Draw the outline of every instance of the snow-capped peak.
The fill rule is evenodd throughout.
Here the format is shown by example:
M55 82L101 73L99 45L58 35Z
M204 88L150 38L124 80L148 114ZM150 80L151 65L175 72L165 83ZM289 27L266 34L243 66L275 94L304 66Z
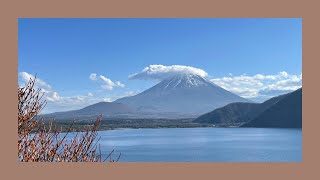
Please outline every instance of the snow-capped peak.
M203 86L209 86L207 85L211 84L201 77L197 75L189 74L177 74L179 75L175 75L164 80L160 83L162 88L167 89L178 88L176 87L183 88Z
M192 74L179 74L167 78L163 80L159 83L152 87L134 96L122 98L117 100L117 102L129 105L135 107L138 111L145 112L165 112L201 114L211 111L216 108L221 107L233 102L248 102L248 100L242 98L220 87L215 85L209 81L205 79L200 76Z

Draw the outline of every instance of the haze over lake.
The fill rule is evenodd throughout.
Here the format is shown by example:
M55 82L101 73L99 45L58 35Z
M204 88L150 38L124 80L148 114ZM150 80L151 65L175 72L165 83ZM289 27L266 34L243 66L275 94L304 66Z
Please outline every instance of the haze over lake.
M112 149L116 150L113 157L116 158L121 151L122 155L119 161L124 162L298 162L302 161L302 129L261 128L163 128L159 129L127 129L107 131L99 131L97 136L101 136L100 143L102 152L102 156L107 156Z

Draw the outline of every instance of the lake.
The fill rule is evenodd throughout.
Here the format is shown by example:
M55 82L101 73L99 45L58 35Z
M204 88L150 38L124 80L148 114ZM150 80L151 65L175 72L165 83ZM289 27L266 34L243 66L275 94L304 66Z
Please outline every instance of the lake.
M114 159L121 152L120 162L298 162L302 161L302 129L259 128L162 128L160 129L126 129L106 131L99 131L97 135L101 136L100 143L103 156L108 155L111 150L115 149Z

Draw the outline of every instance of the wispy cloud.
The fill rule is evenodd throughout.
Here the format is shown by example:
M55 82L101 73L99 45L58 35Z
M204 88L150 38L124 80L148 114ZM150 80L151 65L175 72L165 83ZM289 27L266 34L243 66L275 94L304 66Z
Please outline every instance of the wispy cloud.
M133 96L139 93L138 91L127 91L125 92L123 97L129 96Z
M102 88L106 90L113 90L114 87L125 87L125 84L124 84L119 81L114 82L110 79L102 75L97 76L97 74L96 73L92 73L91 75L90 73L89 79L90 79L94 81L98 81L102 84L101 87Z
M293 75L283 71L273 75L268 75L258 74L251 76L246 75L234 76L230 75L226 77L216 78L210 79L210 81L219 86L223 87L223 88L239 95L245 98L255 98L262 97L268 98L277 95L289 92L297 89L302 86L302 74L298 75Z
M63 96L50 85L50 84L38 77L37 76L35 83L35 88L40 88L41 92L45 93L43 98L47 101L47 106L43 109L42 113L49 113L53 112L73 110L82 108L95 103L102 102L111 102L119 98L127 96L132 96L138 93L135 91L126 91L122 93L115 95L102 93L98 94L95 94L91 92L87 92L87 94L83 95ZM101 87L110 90L115 87L124 87L125 85L118 81L114 82L102 75L98 75L93 73L88 77L94 81L98 81L101 83ZM19 72L19 86L22 86L29 81L30 78L34 79L35 77L29 73L25 72Z
M34 83L34 88L39 89L40 89L42 93L45 93L45 99L48 101L54 102L55 101L59 101L61 98L59 94L53 90L51 85L50 85L46 82L40 78L33 75L29 73L25 72L20 72L19 75L20 85L21 87L23 82L25 84L31 79L35 79L36 77L35 85Z
M149 65L140 72L129 75L129 79L157 80L162 80L172 75L184 73L195 74L209 80L213 83L224 88L225 89L241 96L245 98L256 98L265 100L268 98L295 90L302 86L302 74L298 75L288 74L287 72L283 71L276 74L265 74L247 75L245 74L236 76L232 73L228 73L228 75L224 77L216 78L211 78L205 70L189 66L177 65L168 66L162 65Z
M35 77L35 76L30 74L26 72L21 72L20 71L19 76L23 82L27 82L31 79L34 79ZM35 86L39 87L40 88L51 89L51 86L47 83L39 78L38 77L36 83L35 81Z
M71 110L82 108L91 104L92 104L103 101L109 101L113 98L95 96L92 92L88 92L87 95L64 96L61 96L59 92L55 91L53 87L48 83L41 79L42 78L37 77L35 82L35 86L33 86L37 89L39 88L44 94L44 95L43 99L47 101L47 106L43 109L42 113L46 113ZM31 77L32 79L36 78L32 75L26 72L20 72L19 75L19 82L20 80L19 86L22 86L30 80Z
M65 111L79 109L95 103L101 102L105 100L105 98L97 97L92 94L93 93L88 93L88 95L84 95L68 96L59 96L59 98L53 99L50 101L48 101L47 107L45 108L43 113L55 112L60 111ZM47 100L50 100L48 98L47 96Z
M91 74L90 74L89 78L94 81L98 80L97 79L97 74L93 73Z
M198 75L202 77L207 77L208 75L209 74L205 71L201 69L189 66L177 65L166 66L164 65L150 65L146 67L140 72L129 75L129 79L134 79L153 80L162 80L170 76L177 74L187 73L190 74L194 74Z
M298 75L290 74L284 71L276 74L268 74L244 75L235 76L230 73L225 77L215 78L210 79L211 82L245 98L254 99L261 99L265 100L271 97L289 92L297 89L302 86L302 74ZM112 95L106 96L105 93L101 94L93 94L91 91L84 95L65 96L61 96L59 92L55 90L52 86L41 78L37 77L35 85L35 88L40 88L45 94L44 98L48 103L43 113L72 110L82 108L91 104L103 101L110 102L123 97L137 95L139 92L130 90L124 91L121 93L117 93ZM118 81L114 82L105 76L93 73L88 77L93 81L97 81L103 89L111 90L115 87L124 87L125 85ZM170 74L186 72L198 74L207 79L209 78L208 74L200 69L193 71L193 69L176 71L170 68L166 71ZM166 77L165 70L159 71L152 71L153 72L157 72L149 77L148 73L142 71L141 77L145 75L145 78L150 79L160 79ZM34 76L26 72L19 72L19 84L20 86Z

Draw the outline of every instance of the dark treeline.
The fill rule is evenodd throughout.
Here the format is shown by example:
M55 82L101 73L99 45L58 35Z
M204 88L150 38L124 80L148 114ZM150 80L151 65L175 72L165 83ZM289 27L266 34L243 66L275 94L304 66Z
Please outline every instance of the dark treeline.
M191 122L195 119L103 119L100 123L98 130L109 130L121 128L184 128L205 127L215 127L211 124L201 123L197 123ZM68 121L62 120L64 121L56 121L55 124L57 127L61 127L63 132L71 128L73 132L74 131L81 131L85 126L89 126L93 123L86 121ZM225 125L220 125L223 127Z

